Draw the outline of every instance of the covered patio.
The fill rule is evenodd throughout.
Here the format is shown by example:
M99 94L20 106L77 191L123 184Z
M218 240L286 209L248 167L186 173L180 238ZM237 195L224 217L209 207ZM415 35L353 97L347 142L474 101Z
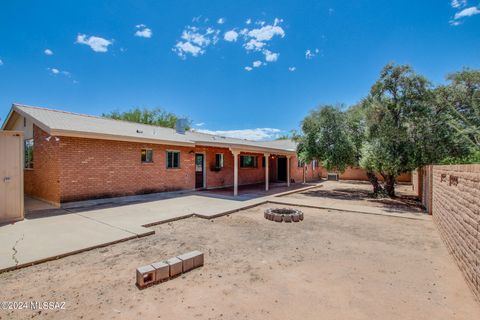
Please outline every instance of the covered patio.
M263 186L264 191L268 192L271 187L277 188L282 187L290 187L292 181L291 174L291 158L297 155L295 151L286 151L282 153L273 153L267 152L259 153L260 150L248 148L230 148L234 158L233 171L233 186L229 188L221 188L220 190L228 191L233 191L233 195L238 196L240 187L242 191L251 191L254 186L258 189L259 185L258 183L242 186L239 181L239 169L249 169L245 164L247 163L253 167L259 167L258 156L261 156L261 165L263 168L264 179ZM250 160L250 157L255 159Z

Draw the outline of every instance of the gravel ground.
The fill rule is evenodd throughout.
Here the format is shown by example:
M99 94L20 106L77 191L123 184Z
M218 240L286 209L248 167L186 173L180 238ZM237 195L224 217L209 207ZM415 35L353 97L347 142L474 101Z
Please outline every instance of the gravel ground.
M400 218L304 208L305 220L299 223L274 223L263 218L263 212L268 206L261 206L212 220L192 218L153 227L155 235L116 244L0 275L0 301L65 301L66 310L18 311L0 310L0 319L271 319L480 319L480 304L476 301L442 242L432 222ZM141 290L135 287L135 268L196 249L205 252L205 266L194 270L175 279Z

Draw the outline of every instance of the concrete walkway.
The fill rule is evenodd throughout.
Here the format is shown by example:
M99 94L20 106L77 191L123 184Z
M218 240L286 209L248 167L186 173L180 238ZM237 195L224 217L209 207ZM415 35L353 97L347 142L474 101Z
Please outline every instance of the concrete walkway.
M139 196L72 203L60 208L51 208L42 205L37 213L28 214L25 220L12 224L0 226L0 272L64 256L93 248L152 234L153 232L148 226L197 215L203 218L212 218L268 202L278 203L284 206L295 205L343 210L372 214L380 214L421 219L427 219L431 217L408 212L388 212L382 209L363 206L349 206L345 204L324 203L318 200L302 201L287 196L288 192L298 192L318 187L318 184L304 186L300 185L292 186L291 190L281 189L267 193L247 194L236 198L212 192L181 192Z

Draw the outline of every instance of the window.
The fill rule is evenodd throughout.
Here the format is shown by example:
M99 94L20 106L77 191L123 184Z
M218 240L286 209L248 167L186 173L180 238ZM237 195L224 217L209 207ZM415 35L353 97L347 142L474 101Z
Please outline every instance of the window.
M220 169L218 168L223 168L224 166L224 155L222 154L216 154L215 157L215 168Z
M24 167L29 169L33 169L33 150L34 140L32 139L25 139L24 142L24 150L25 154L24 159Z
M313 170L318 167L318 163L317 160L313 160L312 163L312 168Z
M176 151L167 151L167 168L171 168L169 169L176 168L180 168L180 152Z
M257 168L257 157L255 156L242 156L244 155L240 156L240 167L243 168Z
M266 164L266 158L264 155L262 158L262 167L265 168Z
M297 160L297 167L302 168L300 167L304 167L304 162L300 160Z
M149 163L153 162L153 150L149 149L142 149L141 152L141 159L142 163Z

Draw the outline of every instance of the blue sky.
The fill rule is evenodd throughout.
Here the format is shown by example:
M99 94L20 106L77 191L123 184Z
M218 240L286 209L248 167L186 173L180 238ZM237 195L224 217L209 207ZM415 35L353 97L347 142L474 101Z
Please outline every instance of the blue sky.
M3 120L13 102L97 115L117 109L125 110L135 106L159 107L190 118L198 129L251 138L270 138L296 128L308 111L320 104L333 103L353 104L366 95L384 65L389 62L407 63L437 84L443 83L446 74L464 67L480 68L480 0L426 0L411 2L398 0L316 1L137 1L1 1L0 9L0 116Z

